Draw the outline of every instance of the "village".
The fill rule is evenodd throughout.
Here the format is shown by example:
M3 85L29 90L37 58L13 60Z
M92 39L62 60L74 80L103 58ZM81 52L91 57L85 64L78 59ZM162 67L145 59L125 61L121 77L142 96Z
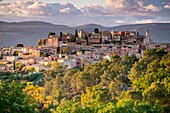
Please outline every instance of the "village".
M170 43L155 43L151 40L149 30L146 30L146 36L142 35L135 31L101 31L100 32L98 28L94 28L94 31L90 33L80 30L79 33L76 29L75 35L68 33L62 33L61 31L59 35L54 32L50 32L46 39L39 39L37 47L27 46L21 44L15 45L17 46L4 47L0 49L0 72L6 71L15 72L17 69L28 70L32 69L32 72L40 72L52 69L51 68L51 64L56 61L64 67L68 69L79 68L83 69L84 66L101 61L104 59L110 60L111 56L115 55L119 55L121 57L126 55L129 56L134 55L138 58L140 58L146 49L155 49L162 48L166 50L170 50Z

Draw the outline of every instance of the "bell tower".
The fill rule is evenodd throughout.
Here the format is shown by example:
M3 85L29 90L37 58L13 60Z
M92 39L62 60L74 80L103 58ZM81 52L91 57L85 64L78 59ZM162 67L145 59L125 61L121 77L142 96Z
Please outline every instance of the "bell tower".
M146 31L146 37L144 41L144 43L146 46L148 48L152 42L152 41L150 37L150 32L148 28Z
M149 44L150 44L150 40L151 42L150 37L150 33L148 28L146 31L146 43Z

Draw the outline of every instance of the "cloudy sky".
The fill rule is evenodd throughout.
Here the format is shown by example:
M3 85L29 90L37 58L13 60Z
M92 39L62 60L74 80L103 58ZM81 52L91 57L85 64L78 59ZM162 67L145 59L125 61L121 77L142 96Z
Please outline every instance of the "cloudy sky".
M62 24L72 26L87 24L92 23L100 24L104 26L112 26L124 24L148 23L157 22L161 22L163 23L170 22L170 0L0 0L0 21L14 22L25 21L42 21L49 22L55 24Z

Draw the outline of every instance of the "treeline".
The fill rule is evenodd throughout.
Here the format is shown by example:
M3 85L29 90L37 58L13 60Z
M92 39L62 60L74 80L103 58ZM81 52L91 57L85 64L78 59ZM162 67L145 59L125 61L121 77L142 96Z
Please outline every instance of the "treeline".
M124 112L129 113L166 113L170 112L170 53L162 49L153 49L151 50L146 50L141 58L137 59L135 55L130 56L125 56L121 58L119 56L115 55L111 57L110 61L105 59L101 62L100 62L86 66L84 69L77 69L68 70L57 63L52 64L53 71L51 70L44 72L44 77L37 83L27 82L20 80L19 85L15 81L10 83L3 79L0 83L0 111L5 112L21 112L23 109L25 112L58 113L120 113ZM25 101L19 101L23 99Z

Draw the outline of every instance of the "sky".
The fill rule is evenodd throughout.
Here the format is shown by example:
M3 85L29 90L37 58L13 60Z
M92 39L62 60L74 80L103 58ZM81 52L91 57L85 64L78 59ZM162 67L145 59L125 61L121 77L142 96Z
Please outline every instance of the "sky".
M92 23L97 24L99 24L105 26L113 26L126 24L130 24L153 23L169 23L170 21L170 0L0 0L0 21L12 22L31 21L40 21L49 22L55 24L74 26L88 24Z

